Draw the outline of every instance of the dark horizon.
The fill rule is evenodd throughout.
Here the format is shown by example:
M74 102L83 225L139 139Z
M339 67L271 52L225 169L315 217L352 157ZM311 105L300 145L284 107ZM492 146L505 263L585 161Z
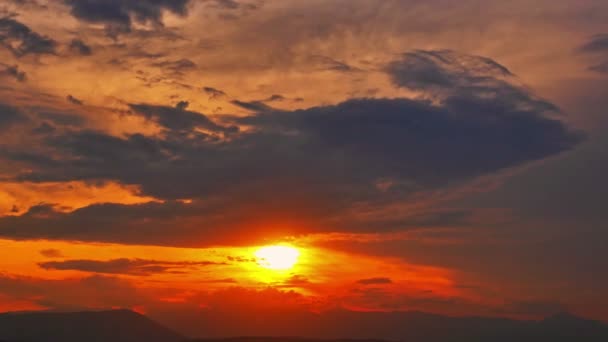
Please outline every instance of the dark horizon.
M71 341L145 341L149 342L214 341L252 342L269 341L298 341L302 342L327 341L341 342L352 341L366 342L397 341L419 342L448 341L535 341L604 341L608 336L608 326L598 321L588 320L568 314L558 314L539 321L526 321L501 318L467 317L451 317L419 312L369 313L344 311L324 314L315 320L307 319L304 325L292 325L290 330L285 330L285 317L263 317L264 326L257 325L244 328L242 320L230 322L219 318L212 322L205 319L198 321L207 325L198 327L199 334L188 334L154 321L143 315L126 309L107 311L61 312L39 312L0 314L0 340L40 342L52 340ZM227 325L221 334L217 327L218 323ZM258 313L250 313L253 318Z

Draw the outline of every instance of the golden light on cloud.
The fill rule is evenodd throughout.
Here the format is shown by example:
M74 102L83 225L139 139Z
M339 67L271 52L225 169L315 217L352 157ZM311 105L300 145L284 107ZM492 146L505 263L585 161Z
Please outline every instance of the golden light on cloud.
M278 271L291 269L297 262L300 254L297 248L287 246L269 246L263 247L256 251L255 254L258 265L265 268Z

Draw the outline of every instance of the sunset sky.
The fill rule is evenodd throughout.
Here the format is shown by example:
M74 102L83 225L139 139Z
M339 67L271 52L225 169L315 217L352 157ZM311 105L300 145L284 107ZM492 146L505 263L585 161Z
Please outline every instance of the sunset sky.
M130 308L196 333L198 319L214 314L239 316L245 312L286 312L321 315L337 310L393 312L415 310L453 315L501 316L530 319L565 311L608 321L608 226L607 222L608 161L608 3L604 0L539 0L535 1L437 0L0 0L0 311ZM295 263L276 267L261 260L265 246L280 246L278 259L293 257Z

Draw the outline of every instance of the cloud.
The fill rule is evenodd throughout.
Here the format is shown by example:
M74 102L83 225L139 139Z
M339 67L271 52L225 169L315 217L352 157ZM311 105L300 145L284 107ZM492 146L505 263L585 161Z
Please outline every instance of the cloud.
M344 73L351 72L360 71L360 70L346 63L332 58L327 56L318 55L314 55L310 57L310 62L314 65L321 70L327 71L346 72Z
M63 213L55 211L53 205L45 204L31 207L28 211L17 219L9 217L0 218L0 233L18 239L35 239L39 236L48 239L90 241L104 241L125 242L135 244L139 241L148 244L161 244L158 237L175 222L174 218L181 216L194 216L195 213L183 204L179 203L158 203L153 202L131 206L116 204L98 204L79 209L71 213ZM171 244L184 244L185 240L179 242L175 239ZM190 230L185 222L181 229ZM88 230L81 230L84 225L88 226ZM180 239L185 237L180 234L176 234ZM154 219L154 223L143 223Z
M6 155L23 165L23 171L16 179L25 181L111 180L140 187L144 194L168 201L135 206L107 205L92 206L67 214L55 214L45 221L29 215L0 219L0 236L20 238L48 237L135 243L138 238L154 244L173 243L210 243L204 239L214 231L216 242L242 231L257 232L241 238L255 239L258 233L271 233L278 223L291 233L310 232L311 226L320 231L393 231L416 224L429 225L468 218L468 211L435 212L428 217L409 218L380 215L385 207L414 200L419 195L445 189L570 150L584 139L583 135L550 116L558 109L518 85L508 70L490 59L444 51L426 52L416 51L391 64L387 69L396 85L434 94L432 98L371 98L352 99L336 104L291 111L282 111L241 101L235 102L256 112L247 116L223 116L220 122L188 109L146 104L130 104L130 113L158 124L164 131L159 135L128 134L121 137L91 130L61 132L45 139L44 145L52 154L28 150L7 151ZM379 215L362 218L349 212L355 204ZM141 220L147 217L163 218L154 226L141 228ZM82 222L95 222L94 228L78 231ZM171 201L191 198L190 204ZM198 238L187 240L187 234L194 234ZM148 234L135 234L143 228Z
M208 95L210 100L213 100L226 96L226 93L223 91L222 90L211 87L203 87L202 90Z
M606 59L598 63L590 66L589 65L588 70L599 73L604 74L608 74L608 34L598 34L594 36L587 42L579 48L579 51L583 53L597 55L602 56Z
M582 52L591 53L604 52L608 52L608 34L598 34L595 35L579 49Z
M204 283L215 284L234 284L238 283L235 279L231 278L224 278L222 279L215 279L203 281Z
M28 117L18 109L11 106L0 104L0 130L8 128L16 124L26 122L28 119Z
M26 25L10 17L0 18L0 44L12 52L14 56L18 58L30 54L38 55L45 54L55 54L57 44L54 40L33 31Z
M70 6L72 15L76 18L86 22L105 25L106 30L110 35L114 35L131 32L133 23L150 24L154 26L163 27L162 17L163 12L167 11L178 15L185 16L188 12L188 6L189 0L64 0L65 4Z
M86 121L84 117L80 115L74 114L55 111L41 111L36 114L41 119L50 121L56 125L62 126L75 127L82 126Z
M282 95L278 94L274 94L269 97L263 100L262 102L280 102L286 100L286 98Z
M66 133L48 139L48 145L65 157L52 160L26 157L34 172L20 175L22 180L85 180L112 179L128 184L139 184L145 193L160 198L214 198L207 204L152 204L140 206L95 206L36 223L26 216L0 220L0 233L4 236L34 237L38 234L55 238L68 237L89 240L93 239L136 242L137 238L156 243L172 241L165 234L183 242L193 222L165 231L160 227L172 225L157 220L156 227L146 227L156 233L136 235L138 218L150 217L169 210L168 218L197 216L201 235L213 226L235 229L239 220L253 224L256 213L266 211L268 219L281 212L295 220L330 220L355 203L366 203L374 208L404 198L416 192L430 191L562 152L576 145L582 139L560 122L545 118L539 113L495 108L484 102L458 103L440 106L409 99L362 99L348 101L337 105L290 112L265 113L233 120L256 128L251 131L236 134L231 140L220 142L207 136L188 137L174 132L190 132L193 122L212 129L218 129L202 116L168 107L142 106L134 108L173 133L165 138L135 134L123 138L90 131ZM319 229L328 230L379 228L371 222L367 225L350 221L339 224L318 224ZM379 179L391 179L390 191L378 189L376 185ZM395 229L404 223L397 220L382 225L383 229ZM96 227L83 232L78 228L84 222L95 222ZM225 216L226 207L232 212L225 221L211 218ZM254 203L242 200L254 196L260 200ZM9 228L19 225L18 231Z
M168 60L152 64L152 66L160 68L165 71L168 71L171 75L182 76L188 71L196 69L197 65L192 61L188 59L180 59L178 60Z
M272 111L273 109L261 101L251 101L247 102L247 101L234 100L230 102L232 103L232 104L239 107L253 112L257 112Z
M83 101L71 95L67 95L66 100L67 98L68 102L72 103L72 104L81 106L84 105Z
M55 127L47 122L44 122L32 130L33 133L36 134L43 135L50 134L56 131L56 127Z
M92 48L83 41L79 39L74 39L70 42L69 47L70 51L82 56L89 56L93 54Z
M234 0L214 0L214 3L218 6L222 8L229 9L236 9L240 7L240 3Z
M395 85L413 90L426 91L438 91L447 92L451 94L466 91L472 92L477 91L490 92L502 87L515 88L502 80L513 75L507 68L488 58L484 57L462 54L449 50L417 50L403 54L401 59L389 63L386 70Z
M72 279L50 280L1 274L0 279L0 292L8 295L14 299L24 300L52 310L80 310L116 307L133 307L147 300L140 289L135 288L130 282L120 279L97 275L79 279Z
M58 261L42 262L38 264L41 268L48 270L75 270L87 272L106 274L117 274L146 276L159 273L167 273L174 272L185 269L189 269L214 265L226 265L226 263L221 263L209 261L165 261L138 259L130 259L123 258L104 261L94 260L72 260Z
M63 255L61 251L57 249L44 249L40 251L40 254L48 258L59 258L63 257Z
M196 129L204 129L212 132L227 133L234 133L238 131L237 127L233 126L223 126L213 121L203 114L196 112L186 110L183 106L173 107L159 106L144 104L131 104L132 114L141 116L156 123L165 128L175 132L192 132Z
M589 70L604 74L608 74L608 61L606 61L599 64L595 65L589 67Z
M306 277L301 275L296 274L284 280L273 285L274 288L291 288L306 287L312 284L310 280Z
M27 75L24 71L20 70L19 66L15 65L7 65L0 63L0 66L4 66L4 70L0 70L0 75L6 75L12 77L16 80L20 82L25 82L27 79Z
M362 279L357 281L358 284L367 285L372 285L387 284L391 284L392 280L389 278L384 277L381 277L377 278L372 278Z

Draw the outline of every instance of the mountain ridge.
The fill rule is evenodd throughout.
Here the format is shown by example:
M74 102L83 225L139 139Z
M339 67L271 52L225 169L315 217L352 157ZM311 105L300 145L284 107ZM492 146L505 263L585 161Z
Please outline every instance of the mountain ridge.
M0 342L92 341L139 342L331 342L378 342L389 341L418 342L485 341L500 342L504 341L539 342L547 341L556 342L574 341L591 342L608 341L608 325L602 322L583 318L567 313L552 315L541 320L529 321L490 317L455 317L414 311L395 313L366 313L343 311L337 312L325 321L300 322L302 335L318 334L317 337L290 335L292 336L259 336L213 337L190 339L143 315L130 310L113 310L70 312L52 312L48 311L0 313ZM363 333L378 334L377 338L370 338ZM201 319L201 324L214 324ZM238 322L234 321L235 332Z
M0 314L0 341L14 341L35 342L58 341L121 342L133 342L137 341L156 342L176 342L183 341L185 337L156 322L145 316L130 310L119 310L86 311L74 312L52 312L48 311L32 312L17 312Z

